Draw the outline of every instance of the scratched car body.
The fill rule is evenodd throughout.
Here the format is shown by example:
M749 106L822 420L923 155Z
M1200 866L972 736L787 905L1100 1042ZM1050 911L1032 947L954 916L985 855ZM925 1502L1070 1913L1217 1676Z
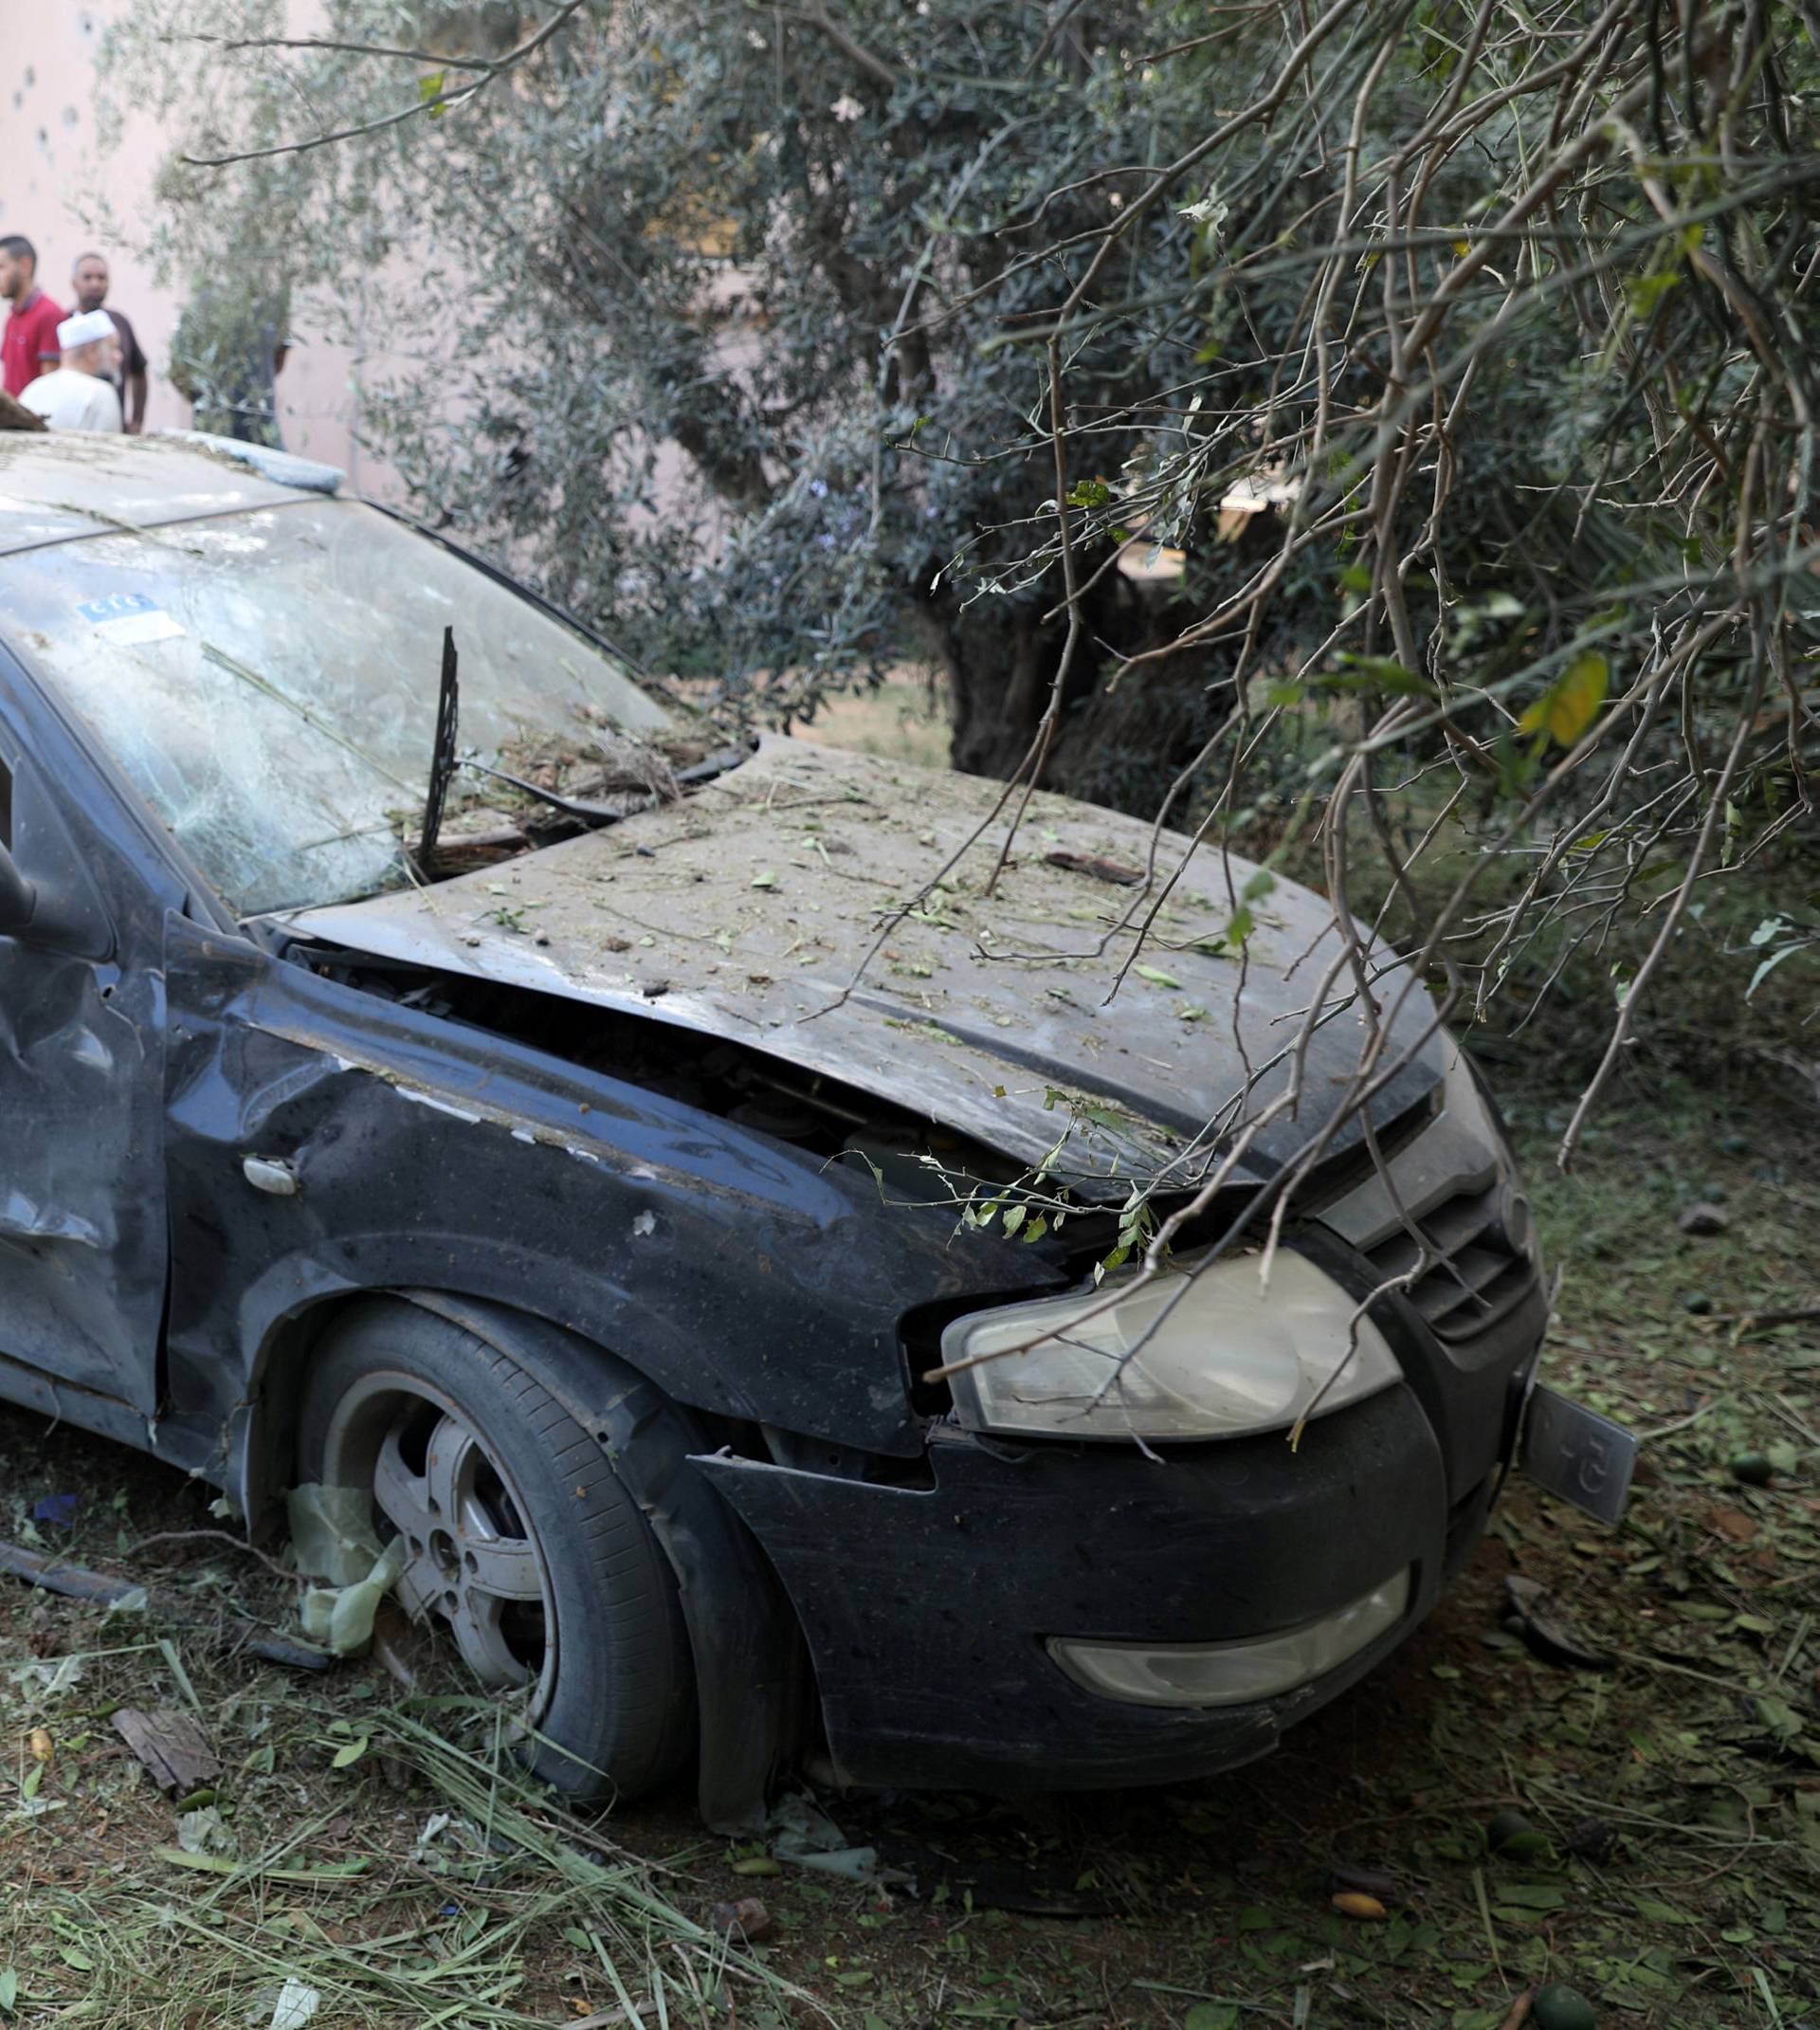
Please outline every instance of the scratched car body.
M1545 1303L1520 1192L1489 1106L1420 991L1392 966L1378 985L1393 1022L1371 1114L1382 1168L1332 1109L1360 1051L1322 904L1286 884L1261 892L1242 968L1224 935L1250 868L1195 861L1121 981L1152 840L1131 820L1038 796L991 891L992 829L927 893L920 885L989 818L999 787L775 739L726 748L600 642L445 542L337 491L322 469L185 440L0 440L0 1393L209 1476L259 1527L298 1483L360 1490L408 1609L539 1729L543 1771L576 1793L650 1788L693 1763L709 1820L749 1823L778 1769L810 1747L853 1783L1027 1787L1171 1781L1247 1760L1378 1661L1431 1608L1484 1525L1543 1331ZM1248 1243L1203 1277L1095 1286L1135 1177L1165 1171L1164 1210L1191 1193L1239 1102L1269 1117L1181 1248L1185 1260L1262 1205L1310 1151L1267 1286ZM434 854L422 854L440 709L459 715ZM1295 1107L1278 1107L1310 997L1329 992Z

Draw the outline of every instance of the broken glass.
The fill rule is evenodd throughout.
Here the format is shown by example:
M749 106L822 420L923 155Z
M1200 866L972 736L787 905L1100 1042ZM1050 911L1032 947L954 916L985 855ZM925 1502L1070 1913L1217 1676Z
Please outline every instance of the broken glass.
M369 505L315 498L154 530L101 535L16 554L0 561L0 579L17 644L42 669L237 915L344 901L404 886L412 876L407 850L421 822L434 741L443 628L453 625L461 659L461 752L489 764L553 739L578 752L673 731L672 714L603 651L477 567Z

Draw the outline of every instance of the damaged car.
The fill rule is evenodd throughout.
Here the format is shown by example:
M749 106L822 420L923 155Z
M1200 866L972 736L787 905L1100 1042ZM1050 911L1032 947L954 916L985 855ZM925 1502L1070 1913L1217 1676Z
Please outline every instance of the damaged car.
M301 1485L353 1500L402 1605L510 1709L540 1773L575 1796L638 1795L693 1767L710 1823L752 1823L777 1772L810 1751L850 1784L1051 1788L1178 1780L1248 1761L1372 1668L1429 1612L1473 1545L1520 1439L1551 1483L1610 1516L1623 1497L1624 1436L1533 1384L1548 1303L1527 1206L1491 1104L1418 986L1386 998L1394 1025L1369 1103L1341 1117L1360 1059L1356 1017L1308 1024L1298 1104L1278 1106L1333 924L1323 903L1279 881L1236 960L1225 864L1148 887L1149 827L1038 794L1001 868L1000 786L772 737L729 741L612 647L439 536L343 492L327 467L208 439L15 436L0 447L0 1397L138 1447L218 1485L256 1533ZM1158 1277L1138 1274L1134 1203L1164 1216L1205 1198ZM1145 968L1128 971L1134 895L1155 913ZM1267 1277L1257 1259L1261 1213L1280 1226ZM1265 1124L1234 1153L1236 1108Z

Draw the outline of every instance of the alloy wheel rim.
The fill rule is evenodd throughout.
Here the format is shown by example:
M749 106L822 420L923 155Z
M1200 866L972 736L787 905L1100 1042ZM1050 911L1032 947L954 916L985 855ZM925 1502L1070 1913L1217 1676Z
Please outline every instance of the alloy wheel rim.
M393 1591L414 1621L435 1620L446 1628L464 1662L488 1692L513 1700L525 1723L535 1728L548 1711L557 1658L557 1617L545 1557L519 1489L472 1419L441 1391L412 1376L383 1372L360 1378L337 1405L325 1440L322 1474L327 1483L366 1489L381 1542L403 1538L408 1561Z

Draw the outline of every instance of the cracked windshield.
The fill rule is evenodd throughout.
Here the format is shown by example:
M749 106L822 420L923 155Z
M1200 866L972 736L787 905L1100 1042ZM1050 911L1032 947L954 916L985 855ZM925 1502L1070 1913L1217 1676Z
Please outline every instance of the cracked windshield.
M444 628L453 625L459 659L459 754L433 872L526 848L551 808L473 765L473 757L539 787L585 796L663 788L669 766L649 741L675 729L673 716L597 649L462 558L372 508L325 499L143 533L65 542L9 561L9 599L26 643L196 864L239 915L348 900L406 884L424 828L436 734Z

